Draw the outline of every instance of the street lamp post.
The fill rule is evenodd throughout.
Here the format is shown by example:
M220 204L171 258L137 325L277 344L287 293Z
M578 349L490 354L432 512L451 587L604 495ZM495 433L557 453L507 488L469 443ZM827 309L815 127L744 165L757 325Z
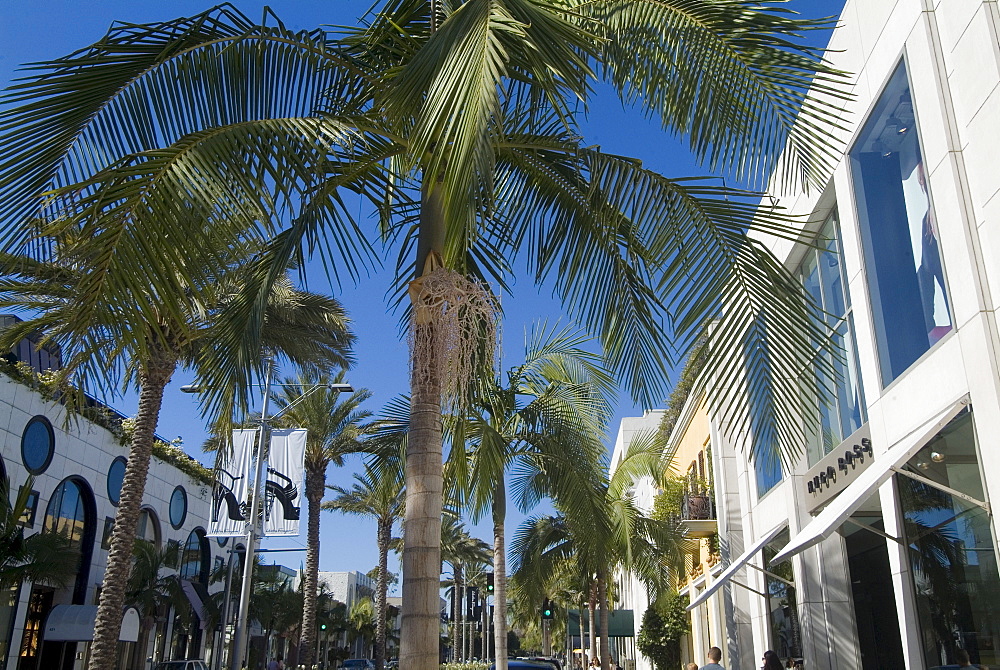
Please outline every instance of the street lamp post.
M318 384L309 388L294 401L272 416L267 416L274 369L274 359L272 355L268 355L263 391L260 425L257 441L253 483L249 493L249 515L247 525L245 559L238 614L234 629L230 659L230 670L241 670L245 665L248 645L249 605L252 592L252 581L254 558L258 550L260 535L258 527L261 521L259 516L261 480L265 449L270 437L271 422L283 414L313 392L323 388L340 392L353 392L353 387L349 384ZM186 385L181 387L181 391L187 393L197 393L203 390L199 385Z
M258 434L253 484L250 492L248 525L246 543L246 552L237 621L235 626L230 661L230 670L239 670L244 665L247 645L249 604L252 591L252 578L258 539L258 528L259 492L263 467L264 447L270 434L270 425L268 419L268 408L270 393L270 387L274 365L273 356L268 357L261 411L261 426Z

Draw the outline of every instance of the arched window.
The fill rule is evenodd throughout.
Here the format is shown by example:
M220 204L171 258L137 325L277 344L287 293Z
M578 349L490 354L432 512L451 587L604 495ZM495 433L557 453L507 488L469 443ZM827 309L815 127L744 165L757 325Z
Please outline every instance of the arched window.
M210 548L205 533L202 529L195 529L189 535L183 549L180 570L180 578L195 581L200 581L207 584L209 575L210 563Z
M139 519L138 518L136 537L148 541L159 549L161 541L159 523L154 512L148 508L141 508Z
M87 584L95 535L96 509L93 494L85 482L79 477L70 477L62 481L52 495L46 509L43 528L44 532L58 532L69 538L73 546L81 554L73 600L75 604L84 604L86 600Z

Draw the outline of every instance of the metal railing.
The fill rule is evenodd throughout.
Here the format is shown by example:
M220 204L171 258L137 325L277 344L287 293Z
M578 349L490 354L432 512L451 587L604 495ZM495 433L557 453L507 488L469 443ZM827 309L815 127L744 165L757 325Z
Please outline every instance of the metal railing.
M717 519L714 497L707 493L701 494L685 494L682 500L681 520L713 520Z

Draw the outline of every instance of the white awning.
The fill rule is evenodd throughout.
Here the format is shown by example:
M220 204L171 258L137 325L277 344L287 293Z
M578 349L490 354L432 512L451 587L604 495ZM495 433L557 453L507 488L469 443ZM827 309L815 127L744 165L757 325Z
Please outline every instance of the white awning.
M772 559L771 565L783 561L830 536L893 474L893 469L899 467L911 458L964 408L968 405L970 399L966 396L946 410L911 432L884 452L877 455L875 462L863 472L811 521L794 536L788 544Z
M76 642L93 640L97 609L97 605L57 605L50 611L46 620L44 636L44 641L67 641ZM138 641L139 621L138 613L133 608L129 608L124 612L122 629L119 637L119 641L134 642Z
M124 611L119 639L120 641L137 642L139 638L140 622L140 617L137 610L133 607L129 607Z
M767 544L787 527L787 522L783 522L760 538L731 563L716 579L713 583L688 604L687 610L692 610L705 601L727 582L737 572Z

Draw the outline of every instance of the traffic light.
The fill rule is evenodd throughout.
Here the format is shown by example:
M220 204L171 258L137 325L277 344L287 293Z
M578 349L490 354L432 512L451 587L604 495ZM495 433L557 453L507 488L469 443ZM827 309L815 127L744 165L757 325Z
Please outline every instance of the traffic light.
M319 627L320 631L326 631L327 629L327 624L325 623L321 623Z
M494 573L491 572L486 575L487 576L486 593L489 595L494 593L495 589Z
M541 609L542 619L547 620L554 619L554 608L548 598L546 598Z

